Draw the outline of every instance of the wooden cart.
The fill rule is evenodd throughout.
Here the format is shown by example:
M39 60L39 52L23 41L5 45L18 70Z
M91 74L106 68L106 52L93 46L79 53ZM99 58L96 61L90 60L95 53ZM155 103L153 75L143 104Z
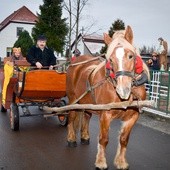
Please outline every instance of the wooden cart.
M6 109L10 109L10 121L11 129L15 131L19 130L19 117L40 115L41 113L39 114L31 114L28 109L29 106L38 106L40 110L41 109L45 106L55 106L60 104L61 98L65 96L66 94L66 73L60 73L56 70L40 69L31 68L29 71L26 69L28 71L22 71L20 70L21 66L21 64L23 69L23 65L28 67L28 63L25 61L19 61L15 63L15 71L14 75L10 79L10 81L7 87L5 104L1 106L3 107L1 109L2 112L8 110ZM61 125L66 125L67 123L67 114L61 114L57 116L59 120ZM19 111L20 110L22 110L25 109L21 115ZM48 114L43 112L42 113L42 115ZM18 108L20 107L21 109Z

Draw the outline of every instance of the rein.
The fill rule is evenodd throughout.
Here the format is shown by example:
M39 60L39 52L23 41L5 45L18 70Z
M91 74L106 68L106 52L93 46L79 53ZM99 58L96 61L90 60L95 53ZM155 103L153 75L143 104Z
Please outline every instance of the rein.
M95 58L84 61L72 64L68 65L71 66L75 66L88 63L99 59L100 60L101 60L101 56L97 57L95 57Z

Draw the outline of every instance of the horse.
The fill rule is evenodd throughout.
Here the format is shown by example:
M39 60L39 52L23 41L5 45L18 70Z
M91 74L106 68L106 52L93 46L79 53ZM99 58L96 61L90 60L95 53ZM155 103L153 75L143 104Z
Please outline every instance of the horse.
M126 30L117 32L114 34L112 38L106 33L104 35L104 41L108 46L106 54L106 58L100 57L94 59L90 56L86 55L80 56L70 65L67 71L66 84L66 92L69 99L69 104L77 103L82 104L105 104L113 102L129 101L138 100L146 100L146 91L144 85L137 86L133 86L133 82L135 78L135 60L137 53L136 49L133 45L133 32L130 26L127 26ZM81 114L75 110L69 110L68 131L67 138L68 146L73 147L77 147L77 141L76 135L81 121L81 144L90 144L89 128L89 124L92 114L96 114L99 116L100 128L98 142L98 149L96 157L95 165L96 169L107 169L106 155L105 151L109 140L109 129L112 119L121 119L123 123L120 131L119 142L116 155L114 160L114 164L117 169L128 169L129 167L128 163L126 159L126 150L129 138L131 131L139 117L139 110L137 107L133 108L104 110L100 111L96 109L96 111L88 110L84 110ZM114 79L108 76L106 68L106 61L110 61L112 67L116 76ZM143 62L144 70L149 77L149 71L146 65Z

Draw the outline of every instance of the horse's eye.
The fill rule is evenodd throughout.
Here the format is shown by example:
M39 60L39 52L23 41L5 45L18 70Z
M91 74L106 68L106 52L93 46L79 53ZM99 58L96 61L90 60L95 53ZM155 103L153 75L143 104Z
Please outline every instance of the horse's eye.
M133 57L133 55L129 55L129 59L132 59Z

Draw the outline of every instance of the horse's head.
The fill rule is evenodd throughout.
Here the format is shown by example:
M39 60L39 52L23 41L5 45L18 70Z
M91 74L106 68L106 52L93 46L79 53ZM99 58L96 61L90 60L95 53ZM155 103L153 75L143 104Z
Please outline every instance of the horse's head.
M112 38L107 34L104 34L104 40L108 47L106 55L106 57L109 61L110 60L112 66L115 74L116 74L116 81L117 79L116 90L117 92L122 99L128 99L130 95L131 91L132 83L134 75L135 63L136 51L133 45L132 46L133 40L133 34L132 30L130 26L127 26L126 30L119 31L115 33L114 34Z

